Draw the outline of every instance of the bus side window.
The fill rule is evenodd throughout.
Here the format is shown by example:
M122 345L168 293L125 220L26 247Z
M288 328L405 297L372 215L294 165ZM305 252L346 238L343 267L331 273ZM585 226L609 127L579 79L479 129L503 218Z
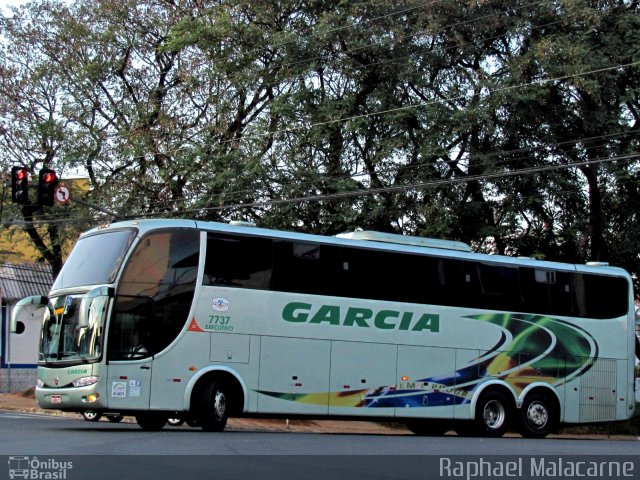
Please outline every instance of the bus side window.
M134 358L133 353L137 348L136 358L152 355L164 349L174 340L186 322L194 295L200 245L198 231L179 228L178 230L162 230L150 233L139 242L124 269L116 296L108 343L109 359ZM137 344L144 344L145 353Z
M207 240L207 248L204 272L203 284L208 286L219 285L258 289L268 289L271 282L272 268L272 240L268 238L248 237L237 235L210 233Z
M274 268L271 286L271 290L322 295L342 295L338 280L340 273L338 251L336 247L295 241L273 241Z
M555 279L555 272L527 267L520 267L520 282L521 294L524 300L524 312L551 312L551 295L550 288L551 278Z
M574 293L572 290L571 280L572 274L568 272L556 271L548 283L549 299L549 305L547 313L555 315L572 316L574 313Z
M621 277L609 277L590 274L577 273L573 275L573 285L576 295L577 315L583 317L601 319L620 317L627 314L628 306L628 298L627 296L629 287L626 280Z
M465 287L465 275L463 271L463 262L459 260L450 258L439 258L434 266L433 276L437 281L432 294L434 299L432 303L460 307L465 305L466 300L461 293Z

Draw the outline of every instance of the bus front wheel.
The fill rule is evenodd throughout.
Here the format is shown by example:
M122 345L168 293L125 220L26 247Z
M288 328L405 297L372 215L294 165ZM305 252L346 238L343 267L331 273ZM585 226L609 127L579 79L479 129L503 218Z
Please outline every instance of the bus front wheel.
M543 438L549 434L554 427L555 421L555 414L553 404L546 395L538 393L533 393L527 396L520 410L518 426L518 430L521 435L526 438Z
M101 412L97 412L90 410L88 410L81 413L86 421L96 422L100 420L102 416Z
M200 413L200 426L204 431L217 432L224 430L228 419L229 409L228 401L229 397L227 389L224 383L218 379L215 379L203 390Z
M165 425L167 421L166 416L153 412L147 412L135 416L136 420L138 424L143 430L154 431L158 431L162 429Z

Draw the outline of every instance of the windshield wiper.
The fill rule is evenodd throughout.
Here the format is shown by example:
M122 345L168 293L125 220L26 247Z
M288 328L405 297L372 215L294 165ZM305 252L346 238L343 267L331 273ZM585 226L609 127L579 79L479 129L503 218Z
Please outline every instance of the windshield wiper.
M79 355L80 358L83 364L87 364L90 363L88 357L86 356Z
M80 355L78 352L68 351L58 352L58 359L67 357L74 356L74 355L80 357Z

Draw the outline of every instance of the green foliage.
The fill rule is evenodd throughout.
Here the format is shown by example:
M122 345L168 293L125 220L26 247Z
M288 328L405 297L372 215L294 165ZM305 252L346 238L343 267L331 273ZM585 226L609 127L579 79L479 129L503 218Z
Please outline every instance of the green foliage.
M266 226L329 234L360 228L460 239L495 252L567 261L606 260L638 272L638 122L640 115L638 2L611 1L476 2L458 1L414 5L392 0L346 1L191 0L174 2L151 0L58 2L35 0L2 21L3 48L0 76L0 110L4 123L0 144L5 171L12 163L47 164L62 172L77 168L89 175L91 186L86 199L123 217L156 215L190 217L214 220L249 219ZM96 223L102 215L74 206L66 211L28 212L43 222L77 218Z

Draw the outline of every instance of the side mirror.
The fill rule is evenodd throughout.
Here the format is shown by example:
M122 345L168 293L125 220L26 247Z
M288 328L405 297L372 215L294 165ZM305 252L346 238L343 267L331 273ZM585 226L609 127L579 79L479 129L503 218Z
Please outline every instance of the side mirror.
M114 294L113 288L107 287L98 287L89 291L83 298L80 305L80 310L78 316L78 328L87 328L89 325L90 313L92 304L96 298L101 297L111 298Z
M17 333L18 319L22 311L25 307L33 305L40 307L48 305L48 296L37 296L32 296L24 298L17 302L15 306L12 311L11 318L11 324L10 329L11 333Z

